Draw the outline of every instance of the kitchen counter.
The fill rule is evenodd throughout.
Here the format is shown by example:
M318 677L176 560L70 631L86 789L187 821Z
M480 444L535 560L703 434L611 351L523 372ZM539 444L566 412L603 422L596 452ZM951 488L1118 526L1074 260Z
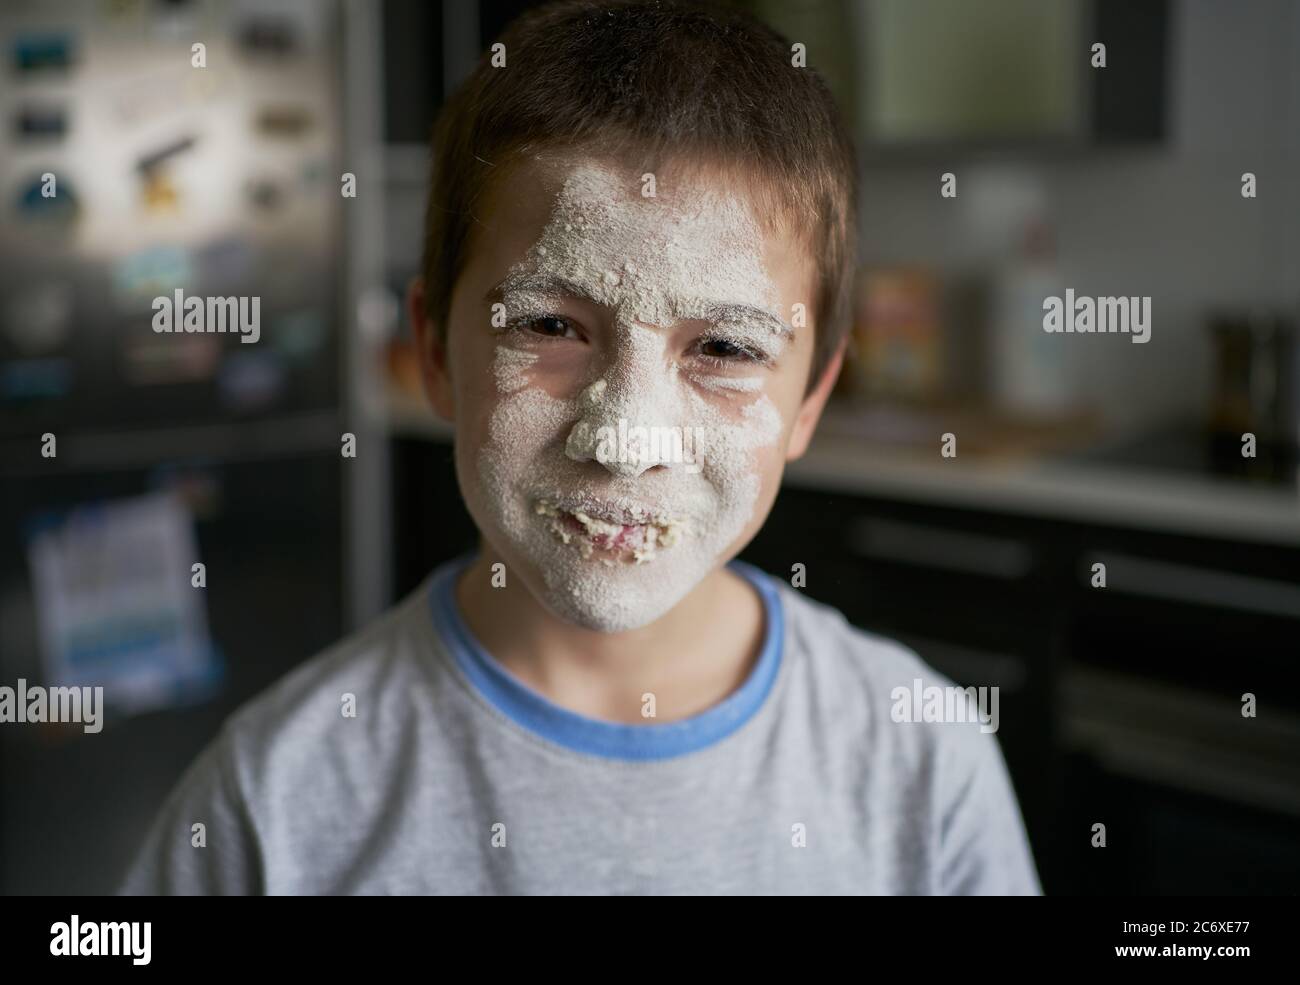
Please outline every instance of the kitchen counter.
M845 436L826 434L817 436L804 458L787 466L785 483L802 487L998 512L1010 512L1176 533L1300 546L1300 495L1295 487L1256 485L1233 479L1188 475L1138 467L1042 458L1019 460L972 460L940 458L938 446L928 455L870 446Z

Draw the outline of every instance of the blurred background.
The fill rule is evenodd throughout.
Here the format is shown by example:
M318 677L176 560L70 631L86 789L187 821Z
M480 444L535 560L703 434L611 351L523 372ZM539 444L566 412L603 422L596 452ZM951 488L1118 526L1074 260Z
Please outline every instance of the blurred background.
M780 577L805 563L808 595L836 604L856 624L903 640L958 683L1002 688L1000 733L1047 893L1292 893L1300 875L1300 368L1296 344L1300 283L1300 4L1289 0L867 0L853 2L739 2L804 45L854 125L862 160L862 259L851 353L813 450L791 468L770 522L743 556ZM230 712L294 666L380 612L475 537L454 483L449 434L423 405L400 295L419 263L430 124L444 96L526 2L5 0L0 18L0 684L103 684L111 708L102 733L64 725L0 725L0 892L111 892L168 790ZM153 333L150 299L179 287L189 294L261 296L262 339ZM1151 338L1043 333L1042 299L1069 289L1079 295L1151 297ZM206 589L191 590L193 558L205 564ZM1108 848L1089 847L1094 823L1107 824ZM958 435L956 458L939 455L942 433ZM342 433L356 435L356 458L341 455ZM57 457L41 456L44 434L57 436ZM1257 696L1258 716L1242 717L1244 694ZM944 173L955 176L957 197L940 196Z

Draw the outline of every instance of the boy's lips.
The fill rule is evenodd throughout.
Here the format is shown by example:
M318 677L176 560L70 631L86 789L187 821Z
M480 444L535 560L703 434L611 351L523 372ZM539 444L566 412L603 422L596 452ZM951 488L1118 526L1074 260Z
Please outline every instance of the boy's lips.
M552 505L570 515L582 514L607 523L621 525L641 525L661 519L666 519L659 512L637 504L623 505L604 500L585 497L562 497L552 501Z
M564 497L555 499L537 498L533 512L551 519L551 529L567 544L575 541L582 549L585 558L594 551L628 554L638 563L653 559L659 547L669 547L676 543L683 529L683 524L647 507L617 504L584 497Z
M629 545L628 542L633 535L641 533L642 524L618 524L614 530L590 532L581 520L572 513L564 512L560 520L564 525L579 535L589 536L594 546L603 550L617 550Z

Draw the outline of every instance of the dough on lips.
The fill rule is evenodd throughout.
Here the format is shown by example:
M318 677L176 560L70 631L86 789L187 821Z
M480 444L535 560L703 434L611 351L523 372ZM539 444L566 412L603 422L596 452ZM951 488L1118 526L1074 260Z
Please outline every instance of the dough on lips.
M596 539L603 537L611 541L624 531L625 524L614 523L591 516L581 511L569 512L548 501L539 501L535 508L536 513L551 518L550 529L564 544L570 544L576 533L565 521L570 517L582 526L585 536L578 545L585 559L594 552ZM638 564L654 560L658 555L659 548L670 548L681 540L685 527L683 523L675 520L658 521L647 518L636 524L641 533L630 543L619 544L618 549L629 549L633 560ZM614 564L612 560L604 559L606 564Z

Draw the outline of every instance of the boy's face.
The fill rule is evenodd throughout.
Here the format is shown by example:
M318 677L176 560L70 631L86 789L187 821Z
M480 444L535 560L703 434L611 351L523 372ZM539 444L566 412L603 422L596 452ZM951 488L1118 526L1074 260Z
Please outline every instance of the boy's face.
M455 422L456 471L468 509L491 547L553 613L571 622L608 633L643 626L662 615L748 542L768 515L786 461L802 455L838 369L838 356L812 392L804 396L813 353L813 265L797 240L766 231L742 196L718 180L676 184L672 169L647 177L619 165L572 154L529 159L499 182L477 216L470 256L454 288L445 348L426 319L418 287L411 300L429 395L439 413Z

